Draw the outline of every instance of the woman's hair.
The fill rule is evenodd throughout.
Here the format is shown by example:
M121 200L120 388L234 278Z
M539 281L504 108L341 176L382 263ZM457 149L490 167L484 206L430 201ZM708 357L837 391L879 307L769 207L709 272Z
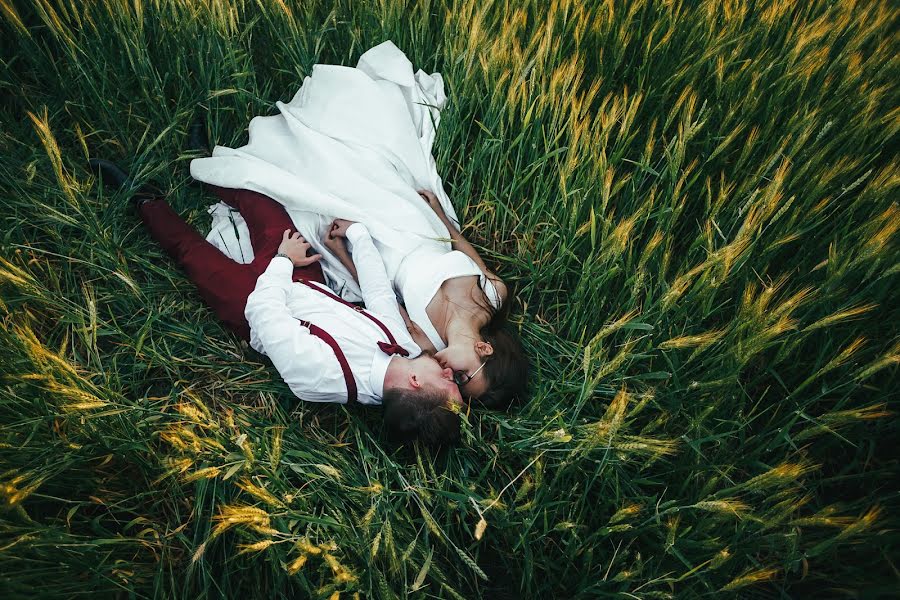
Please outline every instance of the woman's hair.
M417 439L430 446L438 446L456 442L460 436L460 418L449 406L450 401L446 393L436 388L427 387L416 390L396 389L388 389L384 391L382 402L384 407L383 423L388 437L393 441L403 443L413 441Z
M491 344L494 353L487 357L483 370L488 382L488 388L477 400L487 408L497 410L507 410L514 400L523 396L527 388L528 370L528 363L521 345L517 337L506 323L494 323L496 317L480 332L483 339Z
M483 340L490 343L494 352L486 358L483 370L488 382L488 390L476 400L487 408L497 410L507 410L514 400L523 396L527 388L529 365L519 339L512 331L508 321L513 292L509 287L507 296L499 309L494 308L483 289L483 306L491 315L489 322L479 331Z

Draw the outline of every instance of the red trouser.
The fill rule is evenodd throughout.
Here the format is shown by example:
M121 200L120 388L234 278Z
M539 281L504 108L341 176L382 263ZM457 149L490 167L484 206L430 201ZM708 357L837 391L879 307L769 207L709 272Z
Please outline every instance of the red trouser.
M258 278L264 271L276 253L286 229L295 230L294 224L281 204L258 192L222 188L205 185L219 196L222 201L239 210L247 224L255 259L249 264L238 263L227 256L209 242L175 213L162 197L142 204L139 212L150 233L184 270L195 285L203 299L230 329L246 340L250 340L250 329L244 314L247 298L254 289ZM325 283L321 267L317 262L308 266L294 269L293 281L304 279Z

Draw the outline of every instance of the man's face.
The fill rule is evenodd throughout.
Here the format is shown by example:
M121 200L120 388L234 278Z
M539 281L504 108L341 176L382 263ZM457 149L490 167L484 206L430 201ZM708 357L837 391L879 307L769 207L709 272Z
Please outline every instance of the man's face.
M427 355L423 355L413 360L413 374L420 386L434 388L446 392L449 399L460 404L462 403L462 398L458 387L453 380L453 370L449 368L442 368L440 364L432 357Z
M441 366L459 374L460 379L463 383L459 387L460 391L468 398L477 398L486 393L489 387L486 374L483 366L485 358L479 354L474 346L457 345L450 346L438 352L434 356Z

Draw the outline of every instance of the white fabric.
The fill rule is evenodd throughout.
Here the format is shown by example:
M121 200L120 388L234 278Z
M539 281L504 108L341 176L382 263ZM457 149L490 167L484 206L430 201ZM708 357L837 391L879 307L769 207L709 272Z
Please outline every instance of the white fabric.
M444 281L459 277L476 275L480 277L479 282L493 308L499 308L501 300L493 282L483 274L479 266L467 255L459 251L443 252L420 249L403 260L396 274L395 284L406 300L405 305L410 318L420 326L437 351L445 349L447 345L441 338L427 314L426 308Z
M335 216L365 223L384 262L387 274L415 321L439 350L445 346L424 310L444 280L465 275L479 275L492 303L499 307L499 296L474 262L465 263L451 249L448 230L416 190L429 189L438 197L446 214L458 227L458 218L444 190L431 151L445 98L441 74L413 73L411 61L389 40L363 53L356 68L317 64L289 104L277 102L278 115L254 118L249 125L249 144L237 149L217 146L211 157L193 160L190 173L198 180L223 187L256 190L284 204L297 229L323 258L322 267L329 286L347 300L361 301L360 289L337 258L320 241ZM253 257L241 243L242 253L233 252L239 240L227 236L235 229L247 238L237 213L213 210L213 228L208 239L236 261L249 262Z
M256 288L248 298L245 314L251 329L251 347L267 355L295 395L306 401L347 403L347 387L340 365L331 347L299 323L297 319L303 319L322 328L333 337L345 355L357 385L358 401L365 404L380 404L383 393L384 378L391 359L378 346L379 341L388 341L383 331L372 321L355 310L299 283L291 281L293 266L288 258L275 257L257 281ZM382 262L369 234L361 223L347 228L354 264L360 277L361 291L370 313L377 317L393 334L397 342L409 352L409 359L418 356L421 352L406 330ZM393 360L406 360L395 356Z
M206 239L225 254L240 263L246 264L252 262L254 255L247 224L238 211L223 202L209 206L208 212L212 217L212 224L211 229Z
M402 257L421 246L450 251L448 230L415 190L430 189L439 199L447 215L458 224L458 219L438 175L431 150L442 108L446 102L441 74L413 73L411 61L391 42L387 41L362 54L356 68L318 64L289 103L276 102L280 114L252 119L249 128L249 144L238 149L216 146L212 157L192 160L191 175L198 180L223 187L255 190L282 202L300 232L324 258L323 268L330 285L348 299L360 300L360 294L349 273L319 240L334 217L366 223L392 279ZM220 246L235 247L215 239L228 236L218 213L213 213L214 229L210 241ZM236 261L247 262L247 252L242 256L226 251Z

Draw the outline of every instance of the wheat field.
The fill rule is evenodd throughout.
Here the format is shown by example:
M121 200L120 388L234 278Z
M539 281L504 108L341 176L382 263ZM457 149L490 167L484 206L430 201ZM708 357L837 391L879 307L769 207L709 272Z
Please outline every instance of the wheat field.
M0 0L0 365L0 595L4 598L718 598L875 598L892 596L898 585L897 391L900 356L900 222L898 6L886 1L582 0L335 0ZM385 443L378 410L304 404L292 396L269 363L217 323L184 275L149 237L122 194L103 191L86 166L88 157L110 158L170 190L170 203L200 230L207 228L209 196L189 184L186 132L195 114L204 114L213 143L243 145L249 120L291 97L315 63L354 65L362 51L390 38L425 72L442 72L449 96L434 148L439 170L468 235L516 292L512 318L533 365L529 395L508 412L463 414L463 443L440 453Z

